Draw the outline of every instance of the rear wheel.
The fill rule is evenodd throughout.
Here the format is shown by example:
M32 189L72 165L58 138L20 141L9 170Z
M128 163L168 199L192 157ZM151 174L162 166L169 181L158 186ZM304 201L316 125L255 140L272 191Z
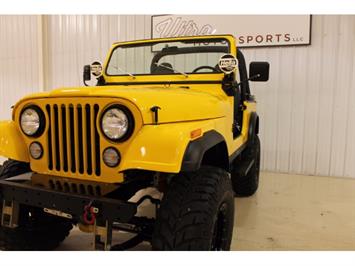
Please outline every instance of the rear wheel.
M46 213L41 209L23 205L20 206L19 221L19 226L15 228L0 227L0 250L53 250L62 242L69 233L72 228L72 223L67 219L54 216ZM30 171L29 164L12 160L7 160L0 168L0 180L25 173ZM2 207L2 201L0 207L0 210Z
M236 192L236 196L245 197L253 195L257 191L259 183L260 165L260 141L258 135L255 135L252 142L241 155L241 158L237 159L233 162L231 175L232 177L233 190ZM241 171L241 168L248 169L247 174L243 173L245 171Z
M229 175L226 171L215 167L204 166L198 171L191 173L182 173L174 177L170 184L167 193L164 195L161 206L158 212L153 236L152 245L154 250L229 250L232 237L234 221L234 198Z

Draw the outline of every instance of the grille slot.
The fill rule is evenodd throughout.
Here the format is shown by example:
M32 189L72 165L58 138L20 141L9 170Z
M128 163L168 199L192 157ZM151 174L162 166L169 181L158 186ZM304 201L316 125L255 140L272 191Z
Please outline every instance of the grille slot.
M87 172L90 176L92 173L92 154L91 135L91 114L90 105L86 104L85 106L85 110L86 120L85 118L86 124L86 145L87 149L86 153L87 159Z
M76 171L76 165L75 146L75 137L74 128L74 109L72 105L70 105L69 108L69 122L70 126L69 130L70 134L71 148L70 152L71 154L71 170L74 174Z
M48 159L49 159L48 163L48 167L51 171L53 168L53 162L52 145L52 134L51 125L48 129L47 142L48 140ZM49 120L50 122L51 120L51 112L49 104L48 106L47 104L46 108Z
M99 134L97 128L95 127L94 135L95 135L94 141L95 149L95 158L96 164L95 162L96 169L95 167L95 172L97 176L100 176L101 172L100 163L100 143ZM99 106L97 105L95 105L94 108L94 118L93 122L95 125L95 121L97 121L98 114L99 110Z
M53 108L54 120L54 142L52 145L54 146L55 154L55 160L56 170L59 171L60 171L61 167L60 161L60 151L59 144L60 146L59 133L59 129L58 106L55 104Z
M101 172L100 163L100 140L98 130L96 127L96 121L98 117L99 107L97 104L92 105L88 104L71 104L67 105L63 104L47 104L46 107L49 123L49 127L47 132L48 146L48 168L52 171L62 171L66 172L70 171L74 173L100 176Z
M61 127L62 133L62 140L63 140L62 144L63 154L62 152L63 160L63 168L65 172L68 172L68 149L67 136L67 117L65 105L61 105L61 115L62 129Z
M84 167L83 142L83 132L82 113L82 109L81 105L78 105L77 110L77 114L78 132L78 145L79 157L78 155L79 161L79 173L83 174L84 172Z

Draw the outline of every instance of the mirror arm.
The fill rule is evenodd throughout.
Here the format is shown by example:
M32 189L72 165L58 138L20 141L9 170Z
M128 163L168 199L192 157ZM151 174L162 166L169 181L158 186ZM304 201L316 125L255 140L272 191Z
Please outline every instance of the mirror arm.
M244 87L241 86L242 84L254 79L254 78L258 78L262 75L259 74L257 74L252 76L247 79L243 80L240 82L239 83L235 81L232 82L232 86L234 93L238 93L237 89L240 87L241 89L241 101L243 102L250 97L250 93L246 92Z
M98 77L97 80L97 84L95 85L100 86L105 85L106 82L103 76L104 75L102 75Z
M237 87L241 85L242 83L252 80L256 78L258 78L262 75L259 74L255 74L257 75L254 75L245 80L243 80L235 85L237 86Z
M261 76L260 74L257 74L252 76L247 79L243 80L240 82L232 81L230 77L228 76L225 77L223 81L223 90L228 94L226 95L233 96L231 94L232 93L234 94L239 92L237 90L240 86L241 90L243 90L243 87L241 87L242 84L249 81L250 80L252 80ZM243 91L242 92L242 99L244 95L248 98L247 93L246 91ZM233 91L231 92L230 91L231 89Z

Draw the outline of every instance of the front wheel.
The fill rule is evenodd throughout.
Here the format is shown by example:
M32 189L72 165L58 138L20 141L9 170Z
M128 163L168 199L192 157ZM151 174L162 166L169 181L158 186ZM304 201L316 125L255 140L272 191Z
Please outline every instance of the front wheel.
M234 221L234 197L229 174L225 171L216 167L204 166L200 170L190 173L183 173L176 175L170 183L168 191L164 196L158 213L152 241L153 250L230 250Z

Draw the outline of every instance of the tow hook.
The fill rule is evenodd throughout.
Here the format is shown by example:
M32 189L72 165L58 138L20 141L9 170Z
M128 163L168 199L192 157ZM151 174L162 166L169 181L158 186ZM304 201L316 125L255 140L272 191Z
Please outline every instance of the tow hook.
M83 218L84 222L89 225L94 225L96 219L96 215L99 213L99 209L93 206L91 201L89 204L84 207L84 211Z

